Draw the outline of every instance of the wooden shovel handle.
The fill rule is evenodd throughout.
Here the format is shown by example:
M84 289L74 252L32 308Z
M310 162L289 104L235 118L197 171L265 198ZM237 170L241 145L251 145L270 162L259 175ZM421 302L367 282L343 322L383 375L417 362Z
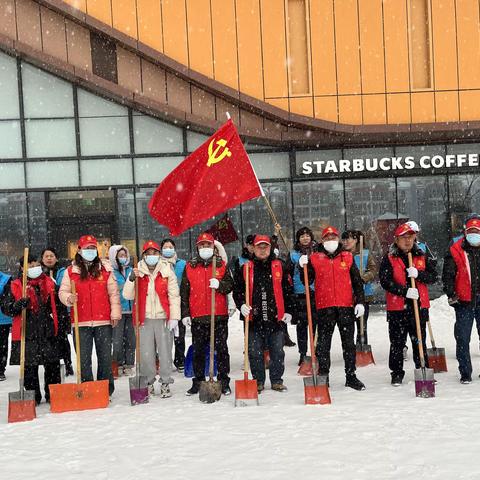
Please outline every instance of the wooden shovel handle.
M72 279L71 284L71 291L75 298L73 306L74 322L75 339L76 355L77 379L76 377L77 384L81 384L81 364L80 341L79 335L78 314L78 308L76 296L76 286L74 281Z
M316 387L317 383L317 361L315 353L314 339L313 328L313 324L311 312L310 284L308 274L307 266L306 263L303 267L303 270L305 289L307 316L309 335L310 350L312 361L312 368L314 384Z
M140 364L140 337L139 320L140 322L139 313L139 286L138 279L139 278L135 277L135 298L134 302L135 316L135 321L134 326L135 324L136 346L136 365L139 366ZM134 268L138 268L138 260L135 256L134 263ZM137 374L138 377L138 371Z
M249 352L248 348L249 344L249 330L250 314L244 320L244 375L246 379L248 378L249 366ZM250 262L245 263L245 304L250 307Z
M364 242L363 235L361 235L359 241L360 244L359 249L359 269L360 275L363 275L364 271L364 261L363 257L364 251ZM365 344L364 343L364 317L363 314L360 318L360 335L361 345Z
M26 319L26 315L27 311L26 308L23 308L21 314L21 333L20 356L20 391L23 395L24 372L25 364L25 341ZM24 251L23 263L22 282L22 298L25 298L27 293L27 276L28 264L29 248L25 246Z
M209 364L209 379L213 381L214 365L214 356L215 334L215 293L216 291L213 287L211 290L211 298L210 333L210 341ZM216 257L215 250L212 259L212 278L216 278Z

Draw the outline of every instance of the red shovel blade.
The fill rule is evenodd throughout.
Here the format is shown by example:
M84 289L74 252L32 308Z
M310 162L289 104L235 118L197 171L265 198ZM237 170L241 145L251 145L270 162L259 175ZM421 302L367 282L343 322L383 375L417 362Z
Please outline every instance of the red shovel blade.
M356 353L356 367L364 367L375 363L372 351L370 345L358 345Z
M304 386L305 404L307 405L330 404L331 402L328 385L325 377L317 377L317 384L315 385L313 381L313 377L304 378Z
M26 421L30 421L36 418L36 404L33 391L24 391L23 399L21 399L20 392L13 392L9 393L8 416L8 423L13 423Z
M304 376L312 376L313 374L312 364L312 360L310 356L306 356L303 361L299 367L298 372L299 375Z
M251 380L248 379L248 374L245 374L243 380L235 380L235 406L245 406L249 404L254 404L258 405L258 398L257 381L253 379Z
M433 369L435 373L448 372L447 366L446 357L444 348L428 348L427 351L429 367Z

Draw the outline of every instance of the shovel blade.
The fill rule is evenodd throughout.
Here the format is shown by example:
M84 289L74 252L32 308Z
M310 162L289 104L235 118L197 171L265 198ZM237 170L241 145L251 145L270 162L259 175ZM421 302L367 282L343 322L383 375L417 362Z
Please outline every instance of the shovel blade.
M252 404L259 405L258 399L257 382L256 380L242 379L244 380L235 380L235 406L246 406Z
M300 366L297 373L302 376L311 376L313 375L312 364L312 359L310 356L306 356Z
M448 372L447 366L445 350L444 348L428 348L427 351L429 366L433 369L435 373Z
M304 378L304 387L305 405L319 405L330 404L331 400L326 376L318 376L317 379L316 385L315 385L313 377Z
M114 379L118 379L119 375L119 366L117 361L112 361L111 365L113 377Z
M148 381L146 376L137 376L129 378L130 396L131 404L132 406L140 404L144 404L149 403L148 385Z
M30 421L36 418L36 412L35 391L23 391L23 400L21 397L21 391L17 392L9 392L8 419L8 423L13 423L26 421Z
M426 398L430 398L435 397L435 392L434 373L433 369L429 368L421 368L419 369L415 369L414 373L415 383L415 389L416 397Z
M265 350L264 353L264 361L266 371L268 368L269 370L270 362L270 355L269 350Z
M202 403L213 403L220 400L222 391L222 387L221 382L211 379L207 381L202 381L200 384L199 394L199 398Z
M364 367L375 363L372 351L370 345L358 345L356 352L356 367Z
M108 380L100 380L98 381L92 381L79 384L60 384L50 385L50 407L52 413L59 413L71 411L77 411L102 408L108 407L109 403L109 384Z

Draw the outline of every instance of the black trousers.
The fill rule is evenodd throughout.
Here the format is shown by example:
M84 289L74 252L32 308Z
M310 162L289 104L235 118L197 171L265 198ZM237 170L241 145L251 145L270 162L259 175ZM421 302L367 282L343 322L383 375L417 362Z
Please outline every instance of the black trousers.
M60 359L63 359L65 366L70 365L72 364L71 355L71 348L70 343L67 335L64 336L60 337L57 339L58 345L58 351Z
M364 318L364 344L368 344L367 326L367 322L369 315L369 303L365 302L364 305L365 309ZM360 322L360 318L355 318L356 328L357 333L356 338L356 344L359 345L361 344L361 337Z
M308 348L308 325L306 301L305 297L297 296L296 299L296 311L294 316L295 318L296 324L297 342L299 354L306 355ZM314 304L315 301L312 295L311 300L311 308L313 328L313 334L315 337L316 325L317 324L316 317L316 310Z
M44 363L44 380L45 398L47 402L50 400L49 384L61 384L60 361L49 363ZM40 388L38 369L38 365L26 365L24 375L24 386L26 390L35 390L35 399L37 403L41 403L42 396Z
M210 341L210 323L201 323L193 319L191 327L192 337L192 342L194 351L193 360L193 367L196 381L201 381L205 379L205 361L206 349ZM227 342L228 336L228 321L224 320L215 322L215 349L217 356L217 361L218 379L224 384L228 384L230 379L228 374L230 373L230 359Z
M332 338L336 324L337 324L341 339L346 375L354 374L356 367L356 350L354 340L354 308L333 307L324 309L318 311L318 339L316 351L319 365L319 373L323 375L328 375L330 368L330 354Z
M179 336L174 338L175 349L174 356L174 362L175 367L179 368L184 366L185 360L185 340L186 328L181 321L178 325L179 329Z
M3 323L0 327L0 374L4 374L7 363L8 355L8 342L11 325L9 324L3 325Z

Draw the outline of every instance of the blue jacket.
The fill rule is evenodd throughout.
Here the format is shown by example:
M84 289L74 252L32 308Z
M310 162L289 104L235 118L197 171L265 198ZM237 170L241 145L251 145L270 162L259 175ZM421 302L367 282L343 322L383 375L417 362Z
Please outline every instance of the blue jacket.
M57 287L60 287L61 284L65 273L66 269L67 268L63 267L59 269L58 269L55 280Z
M182 279L183 273L186 266L186 261L182 259L177 259L176 264L175 262L174 270L177 277L178 285L180 286Z
M12 277L1 272L0 273L0 297L3 293L5 287L11 278ZM12 322L12 318L6 315L0 310L0 325L10 325Z
M290 253L290 258L292 263L294 267L292 279L293 281L294 293L297 295L305 294L305 287L302 282L300 276L301 272L299 264L299 260L302 255L302 253L296 250L292 250ZM314 283L312 282L310 286L310 290L314 292Z
M368 283L364 284L364 292L365 296L373 296L374 294L374 288L373 283ZM364 248L363 253L363 265L364 267L367 265L369 254L369 250ZM354 256L355 263L358 269L359 267L360 269L360 255L358 254Z
M126 300L123 296L123 290L126 280L129 276L132 271L132 267L127 267L125 270L125 276L117 269L113 269L118 286L120 294L121 303L122 309L122 313L131 313L132 309L133 301Z

